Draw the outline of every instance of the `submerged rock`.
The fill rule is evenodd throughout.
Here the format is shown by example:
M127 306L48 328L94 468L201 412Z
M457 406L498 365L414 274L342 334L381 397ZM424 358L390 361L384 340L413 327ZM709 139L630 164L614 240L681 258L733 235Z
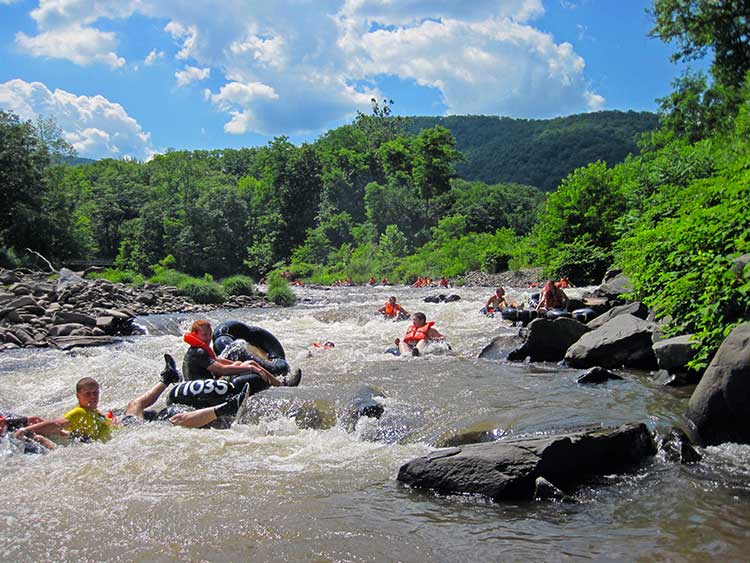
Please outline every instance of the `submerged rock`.
M701 461L702 457L693 447L689 438L683 430L673 427L670 431L669 435L660 440L659 446L659 450L664 452L666 458L670 461L683 464L694 463Z
M750 443L750 355L750 323L745 323L734 328L719 348L690 399L686 415L692 423L700 441L707 444L717 444L727 442Z
M523 343L523 337L516 333L517 334L512 334L502 335L494 337L490 343L482 349L478 357L484 359L498 360L507 358L510 351L522 345Z
M447 433L438 438L435 445L441 448L458 446L476 443L482 443L493 442L503 437L507 431L497 426L497 421L482 421L469 426L452 433Z
M478 494L496 501L534 498L537 478L542 477L563 491L579 485L591 476L625 472L656 452L653 440L644 424L628 424L620 428L568 433L551 436L511 439L485 444L477 444L437 451L406 463L399 469L398 480L413 487L433 490L447 494Z
M380 418L384 411L384 407L382 403L377 400L377 397L386 397L383 391L370 386L361 386L355 393L351 399L343 415L342 420L344 426L349 432L353 431L358 420L363 417Z
M579 384L594 384L603 383L609 380L622 380L622 377L602 367L598 366L591 368L583 374L577 378L576 382Z

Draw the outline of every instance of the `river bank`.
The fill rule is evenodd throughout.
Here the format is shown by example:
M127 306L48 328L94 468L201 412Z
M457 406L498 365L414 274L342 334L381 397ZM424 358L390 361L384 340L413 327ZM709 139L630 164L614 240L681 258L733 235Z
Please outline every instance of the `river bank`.
M101 279L89 279L64 268L52 276L46 272L20 270L0 270L0 350L52 347L63 349L78 347L111 344L114 336L127 336L138 332L138 326L133 323L136 316L170 313L194 313L217 308L250 308L260 306L272 306L263 297L234 296L220 305L199 305L178 294L178 290L173 287L150 284L138 286L114 283Z

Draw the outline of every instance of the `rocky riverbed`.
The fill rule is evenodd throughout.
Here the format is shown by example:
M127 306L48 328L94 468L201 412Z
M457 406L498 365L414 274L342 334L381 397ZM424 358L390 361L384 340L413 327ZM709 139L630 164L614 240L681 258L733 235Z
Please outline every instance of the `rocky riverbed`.
M66 349L74 347L107 344L113 342L113 337L132 334L139 329L132 321L136 316L174 312L198 312L216 307L197 304L178 294L178 290L173 287L150 284L135 286L113 283L103 279L87 279L69 270L63 269L55 275L19 269L15 270L0 270L0 351L25 347L52 347ZM219 306L226 308L270 306L262 297L234 296Z

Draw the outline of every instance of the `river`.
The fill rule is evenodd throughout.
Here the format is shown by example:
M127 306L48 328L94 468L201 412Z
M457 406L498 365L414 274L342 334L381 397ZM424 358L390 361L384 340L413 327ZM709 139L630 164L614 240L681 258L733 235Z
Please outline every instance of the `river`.
M473 424L484 423L512 435L642 421L661 431L680 421L691 391L661 388L645 373L620 372L626 379L595 386L578 386L574 380L583 372L549 364L516 364L476 359L491 337L513 331L502 319L482 317L477 311L491 290L484 288L454 288L461 301L435 304L421 303L434 289L351 287L325 290L294 288L301 301L292 308L217 310L204 315L214 323L233 318L268 329L280 339L293 366L304 370L301 387L272 389L250 399L246 422L225 430L193 430L155 422L119 430L108 443L72 445L41 456L19 455L0 441L0 561L386 561L687 560L747 560L750 536L750 446L727 445L703 449L702 463L677 465L658 455L630 475L602 477L574 491L578 503L533 502L494 504L477 497L446 497L406 488L395 480L400 464L431 451L440 438ZM126 338L114 346L60 352L51 349L0 353L0 409L56 417L75 405L74 384L82 376L94 376L102 385L101 409L119 408L157 381L164 351L180 359L185 348L180 335L199 316L180 314L139 318L150 334ZM453 351L403 358L382 353L407 326L377 318L372 314L392 293L411 312L423 310L449 340ZM361 419L351 433L340 417L354 393L365 383L383 390L385 410L382 420ZM298 424L286 414L310 407L320 415L309 424ZM337 346L329 350L311 349L312 343L330 340ZM518 299L522 292L509 290L510 299Z

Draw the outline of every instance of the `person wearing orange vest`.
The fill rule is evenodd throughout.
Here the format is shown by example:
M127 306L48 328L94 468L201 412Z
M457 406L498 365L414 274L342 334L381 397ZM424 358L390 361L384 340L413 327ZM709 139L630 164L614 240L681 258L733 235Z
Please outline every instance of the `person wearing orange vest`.
M426 317L424 313L418 312L413 315L413 323L407 330L403 339L396 339L395 343L398 347L401 354L406 354L410 353L414 356L420 356L430 340L442 340L444 337L433 326L435 322L427 322Z
M404 318L410 318L411 314L406 311L402 306L397 303L395 296L391 296L386 303L382 307L378 309L379 313L383 314L385 318L397 320Z

